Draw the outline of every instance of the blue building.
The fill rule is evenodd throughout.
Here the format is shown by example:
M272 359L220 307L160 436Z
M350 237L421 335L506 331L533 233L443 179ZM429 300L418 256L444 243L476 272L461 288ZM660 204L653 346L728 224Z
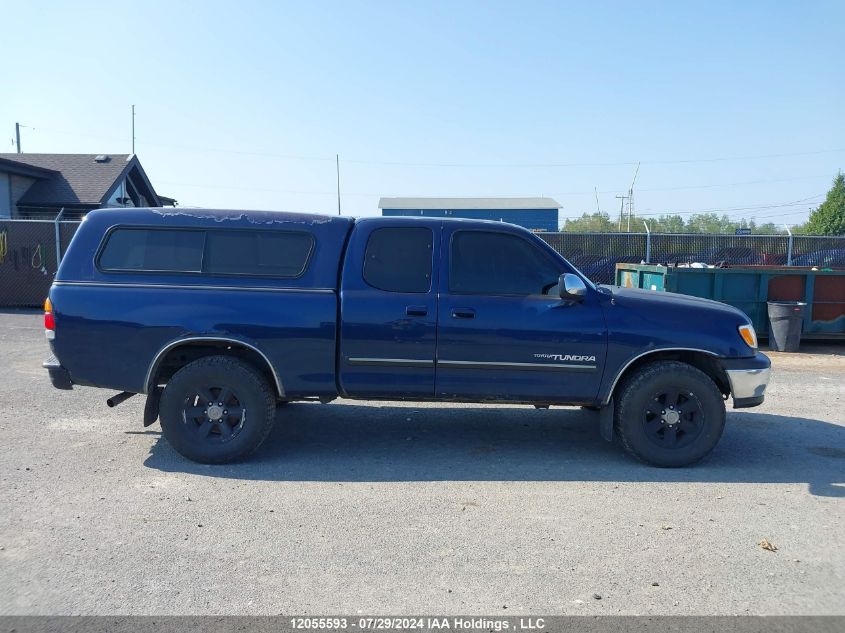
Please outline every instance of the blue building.
M378 202L383 216L405 216L446 217L502 221L522 226L536 232L554 232L559 230L558 216L561 205L552 198L537 197L531 198L423 198L399 197L383 198Z

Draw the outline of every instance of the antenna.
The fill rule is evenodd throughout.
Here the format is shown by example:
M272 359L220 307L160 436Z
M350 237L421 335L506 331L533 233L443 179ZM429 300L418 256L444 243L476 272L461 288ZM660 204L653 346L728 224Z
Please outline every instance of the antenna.
M339 217L341 214L341 207L340 188L340 184L339 161L339 154L336 154L336 164L337 186L337 193L338 213Z
M135 132L135 106L134 103L131 107L132 117L132 155L136 154L135 153L135 139L136 141Z

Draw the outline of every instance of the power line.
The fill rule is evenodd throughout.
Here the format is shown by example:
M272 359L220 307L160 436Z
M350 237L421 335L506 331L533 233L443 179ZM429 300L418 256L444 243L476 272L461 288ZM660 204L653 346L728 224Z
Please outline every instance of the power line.
M829 179L829 176L812 175L814 176L807 176L783 178L745 181L726 183L718 183L699 185L688 185L671 187L655 188L642 188L637 191L654 192L660 192L684 190L697 189L705 189L721 187L740 186L759 184L765 184L806 180L825 179ZM609 191L600 193L611 193ZM562 194L553 194L557 196Z
M644 213L638 213L636 217L650 217L693 214L700 213L723 213L737 211L748 211L805 206L818 198L822 198L827 194L819 194L802 199L783 203L759 205L718 208L707 207L695 209L670 210L657 212L653 211ZM203 185L165 181L157 181L164 185L179 186L206 189L228 189L240 191L254 191L285 194L290 195L312 195L337 196L337 191L297 190L287 190L283 189L220 185ZM356 192L344 192L345 196L377 197L383 194L376 194ZM793 211L782 215L791 215L798 211ZM758 216L762 217L778 217L776 216Z
M677 215L701 213L725 213L731 211L738 211L759 210L788 207L797 206L806 206L807 203L815 199L824 197L827 194L818 194L804 199L783 203L741 207L720 208L704 208L644 213L638 215L651 217L664 215Z
M519 168L555 168L578 167L611 167L634 166L639 164L652 165L682 164L708 162L733 161L742 161L786 157L794 157L820 154L845 152L845 148L814 151L745 156L678 159L670 160L599 162L568 162L532 163L457 163L385 161L378 161L354 159L345 162L370 165L396 166L439 167L496 167Z
M494 167L517 168L557 168L580 167L612 167L635 166L639 163L646 165L660 165L759 160L772 158L795 157L845 152L845 148L836 148L807 151L767 154L662 160L592 162L553 162L543 163L521 162L432 162L396 161L385 161L361 159L345 159L346 163L380 166L436 167L441 168L490 168ZM223 153L233 155L246 155L308 161L335 161L337 157L279 153L266 151L252 151L223 148L183 145L144 140L144 145L202 153ZM81 137L100 138L121 141L114 137L39 127L41 130Z
M143 145L201 153L222 153L234 155L239 155L256 156L270 158L278 158L292 160L315 161L335 161L335 157L312 156L300 155L294 155L272 152L250 151L209 147L191 146L155 142L143 140ZM49 128L40 128L43 130L55 133L85 138L91 138L122 142L121 139L110 136L86 133L79 133Z
M715 183L703 185L688 185L675 187L638 189L638 191L651 192L657 192L741 186L756 184L765 184L809 180L830 180L828 175L814 175L789 178L759 180L725 183ZM336 195L336 190L291 190L245 186L175 182L157 180L156 182L167 185L215 189L227 189L247 191L256 191L299 194L328 195ZM546 195L558 197L604 194L614 194L616 190L594 190L588 191L550 192ZM386 196L410 196L407 192L402 193L376 192L344 192L345 196L379 197ZM496 194L497 197L532 197L535 193L508 193L506 194ZM460 196L445 196L449 197L462 197Z
M772 214L765 215L759 216L753 216L748 219L750 220L763 220L772 218L776 218L794 215L796 212L786 212L788 213Z
M765 219L769 218L782 217L786 216L793 215L797 212L793 211L790 211L790 212L775 214L769 214L760 216L756 216L757 219Z

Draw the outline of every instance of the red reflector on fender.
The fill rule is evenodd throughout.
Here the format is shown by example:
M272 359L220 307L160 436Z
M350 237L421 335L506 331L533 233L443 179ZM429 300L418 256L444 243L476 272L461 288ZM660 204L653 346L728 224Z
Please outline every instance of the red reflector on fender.
M50 330L55 330L55 320L53 312L46 312L44 315L44 325L45 329Z

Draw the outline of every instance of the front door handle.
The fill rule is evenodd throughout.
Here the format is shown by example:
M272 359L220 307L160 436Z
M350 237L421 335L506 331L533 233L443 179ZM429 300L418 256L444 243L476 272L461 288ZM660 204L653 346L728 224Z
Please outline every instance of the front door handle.
M452 318L461 319L473 319L475 316L475 310L470 308L454 308L451 312Z
M406 306L406 315L409 316L423 317L427 316L428 311L426 306Z

